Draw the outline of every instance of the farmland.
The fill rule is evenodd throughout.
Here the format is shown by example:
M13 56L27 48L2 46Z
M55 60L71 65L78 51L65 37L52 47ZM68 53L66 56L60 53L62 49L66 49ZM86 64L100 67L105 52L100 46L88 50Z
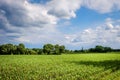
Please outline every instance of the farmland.
M120 54L118 53L100 53L96 54L71 54L53 55L0 55L0 80L120 80Z

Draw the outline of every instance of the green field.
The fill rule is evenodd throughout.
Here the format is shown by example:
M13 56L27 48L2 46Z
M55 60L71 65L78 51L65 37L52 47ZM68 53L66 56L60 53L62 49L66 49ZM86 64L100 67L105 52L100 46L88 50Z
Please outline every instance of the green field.
M108 54L74 54L64 55L66 54L60 55L1 55L0 58L0 80L120 80L120 54L111 54L106 53Z

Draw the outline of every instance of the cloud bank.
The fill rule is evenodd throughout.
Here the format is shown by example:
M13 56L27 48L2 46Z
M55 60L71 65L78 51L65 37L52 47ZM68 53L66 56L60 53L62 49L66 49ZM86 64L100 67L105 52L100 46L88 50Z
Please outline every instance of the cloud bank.
M95 28L94 29L92 28L85 29L85 30L79 33L75 33L77 34L71 37L69 36L68 35L69 39L68 38L69 42L70 43L74 45L81 45L85 46L83 45L89 46L89 45L93 46L98 45L111 46L115 48L117 48L120 46L116 44L120 44L120 23L119 25L120 21L119 20L115 21L111 20L113 19L108 18L104 24L102 24Z

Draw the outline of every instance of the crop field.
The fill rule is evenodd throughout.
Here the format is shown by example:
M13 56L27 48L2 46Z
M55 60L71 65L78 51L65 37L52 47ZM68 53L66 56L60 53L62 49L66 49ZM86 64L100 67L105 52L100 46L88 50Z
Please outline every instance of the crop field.
M120 54L116 53L105 53L99 54L75 54L51 55L0 55L0 80L120 80Z

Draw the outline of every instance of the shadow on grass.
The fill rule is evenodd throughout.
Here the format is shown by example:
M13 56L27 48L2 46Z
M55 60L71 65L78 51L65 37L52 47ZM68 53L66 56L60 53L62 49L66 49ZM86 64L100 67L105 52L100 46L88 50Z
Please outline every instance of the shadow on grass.
M120 70L120 60L106 60L104 61L72 61L69 63L75 63L77 65L83 65L90 66L91 65L95 67L103 67L105 71L106 70L111 69L113 73L114 72Z

